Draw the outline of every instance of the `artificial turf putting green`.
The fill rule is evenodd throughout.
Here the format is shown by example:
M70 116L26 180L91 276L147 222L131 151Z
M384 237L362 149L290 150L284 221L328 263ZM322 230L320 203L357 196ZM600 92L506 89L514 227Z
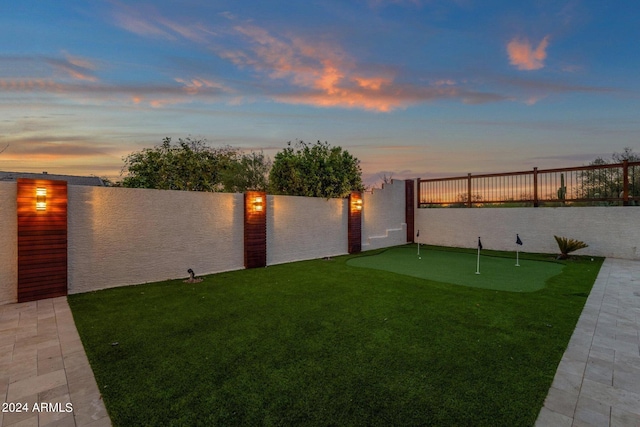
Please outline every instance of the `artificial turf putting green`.
M480 274L476 274L477 266L477 254L436 249L422 246L419 258L417 252L417 245L391 248L374 255L366 255L348 260L347 264L351 266L383 270L414 277L435 281L453 284L488 289L516 292L532 292L543 288L548 279L561 273L564 265L556 262L525 259L520 259L518 268L516 264L515 253L510 254L482 251L480 257Z

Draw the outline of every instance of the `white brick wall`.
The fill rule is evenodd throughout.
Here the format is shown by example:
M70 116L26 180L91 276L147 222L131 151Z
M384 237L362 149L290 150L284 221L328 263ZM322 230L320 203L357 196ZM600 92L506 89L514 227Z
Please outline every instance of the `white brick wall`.
M524 251L544 253L558 253L554 235L582 240L590 246L575 253L580 254L632 259L640 259L640 207L574 207L552 208L429 208L416 210L415 228L421 230L419 243L460 247L476 247L478 235L482 237L483 247L487 249L506 250L515 250L516 233L519 233L524 244L520 249Z

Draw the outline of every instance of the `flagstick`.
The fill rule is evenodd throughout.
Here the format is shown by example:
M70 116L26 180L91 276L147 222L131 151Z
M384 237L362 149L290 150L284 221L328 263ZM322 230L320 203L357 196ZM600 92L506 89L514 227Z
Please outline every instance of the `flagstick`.
M517 247L517 256L516 265L514 265L518 267L520 266L519 263L519 250Z
M480 262L480 248L478 245L477 252L477 270L475 274L480 274L479 268Z

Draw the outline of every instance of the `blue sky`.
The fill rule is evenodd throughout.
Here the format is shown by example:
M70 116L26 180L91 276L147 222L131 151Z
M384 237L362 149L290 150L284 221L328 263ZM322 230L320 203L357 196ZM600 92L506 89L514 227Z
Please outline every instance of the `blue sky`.
M160 143L165 136L205 138L214 146L228 144L246 150L262 150L271 157L291 140L322 141L341 146L360 159L366 184L375 185L383 174L397 178L432 177L473 172L494 172L581 165L629 147L640 153L640 4L631 0L611 2L572 0L563 1L385 0L284 2L276 1L70 1L24 0L0 5L0 151L0 170L99 175L118 179L124 155Z

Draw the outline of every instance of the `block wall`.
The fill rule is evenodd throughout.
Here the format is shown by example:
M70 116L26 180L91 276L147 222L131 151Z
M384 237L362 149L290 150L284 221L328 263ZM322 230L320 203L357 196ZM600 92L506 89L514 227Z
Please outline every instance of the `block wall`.
M405 181L392 180L391 183L385 184L382 189L375 189L371 192L363 193L362 228L362 251L403 244L407 242L405 216Z
M210 193L99 187L69 186L69 206L68 213L69 229L68 240L69 294L111 287L185 277L189 268L199 275L243 268L243 194Z
M640 208L632 207L575 207L553 208L439 208L417 209L415 227L420 230L419 243L460 247L476 247L478 235L482 237L483 247L487 249L506 250L515 250L516 232L520 235L523 242L522 251L545 253L558 253L558 248L553 235L577 239L586 242L589 246L574 253L580 254L640 260Z
M329 199L292 196L282 196L268 195L267 200L267 265L347 254L347 219L348 199Z

